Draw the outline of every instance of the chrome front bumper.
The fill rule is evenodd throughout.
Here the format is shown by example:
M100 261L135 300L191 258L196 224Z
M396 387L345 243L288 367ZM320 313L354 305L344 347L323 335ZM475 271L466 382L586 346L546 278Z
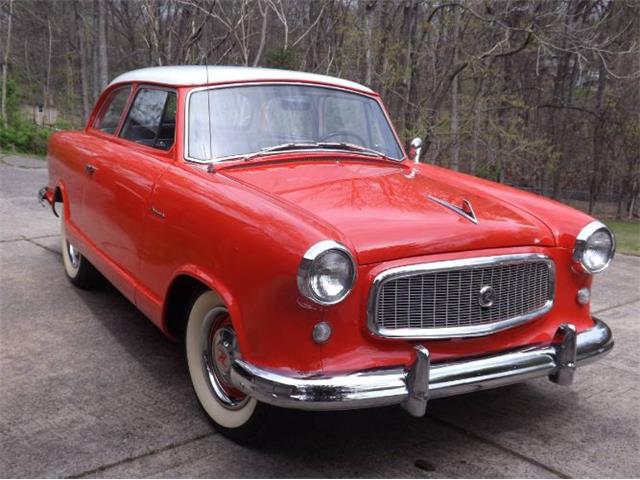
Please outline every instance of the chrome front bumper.
M594 318L595 325L591 329L578 333L572 324L562 324L558 330L553 345L522 348L489 356L431 365L428 350L422 346L416 346L416 359L409 369L402 366L354 372L333 376L296 376L257 367L240 359L234 361L231 372L232 383L240 390L262 402L282 407L309 410L343 410L400 404L412 415L421 417L425 413L428 399L439 398L517 383L534 378L548 376L553 382L563 385L571 384L576 366L582 366L609 352L614 345L611 329L603 322Z

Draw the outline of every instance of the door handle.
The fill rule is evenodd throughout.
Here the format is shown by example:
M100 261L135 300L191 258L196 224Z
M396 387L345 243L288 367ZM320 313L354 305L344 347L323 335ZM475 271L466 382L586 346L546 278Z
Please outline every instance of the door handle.
M151 206L150 209L151 213L161 218L165 218L165 216L166 216L164 212L158 209L153 206Z
M97 169L94 165L90 164L85 164L84 169L85 173L89 175L93 175L97 170Z

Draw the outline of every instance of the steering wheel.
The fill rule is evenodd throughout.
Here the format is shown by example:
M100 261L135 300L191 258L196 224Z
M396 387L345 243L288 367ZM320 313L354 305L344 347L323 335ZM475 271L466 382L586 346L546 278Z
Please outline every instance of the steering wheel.
M349 143L353 143L357 145L363 146L367 145L363 138L356 134L352 132L346 131L336 131L331 133L330 133L323 137L319 142L325 142L333 138L342 136L342 137L355 139L355 142L347 142Z

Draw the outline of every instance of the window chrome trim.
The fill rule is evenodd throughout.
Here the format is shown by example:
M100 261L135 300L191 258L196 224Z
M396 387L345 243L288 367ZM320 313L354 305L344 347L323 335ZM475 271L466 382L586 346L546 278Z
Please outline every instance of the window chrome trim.
M355 91L348 88L329 85L322 85L300 81L256 81L254 82L243 82L218 85L209 85L190 89L187 93L184 106L183 154L185 161L201 164L214 164L228 160L239 159L263 152L249 152L244 154L222 157L218 157L213 159L203 160L190 157L188 152L189 140L189 111L191 94L202 91L252 86L275 85L289 85L306 86L331 90L336 90L353 94L368 98L376 101L392 133L393 138L402 156L398 158L383 156L395 162L401 162L406 159L404 150L388 115L380 100L373 93L369 94ZM265 155L275 155L285 153L330 152L341 152L354 153L359 155L374 156L365 152L356 152L352 150L326 149L321 148L317 149L306 149L269 152L265 152Z
M352 254L348 248L341 244L332 240L324 240L315 244L308 249L303 256L300 263L297 276L297 284L299 292L305 297L314 302L320 305L325 306L335 305L345 299L352 290L355 284L357 276L356 262ZM350 287L338 298L330 301L322 300L315 295L309 284L309 273L314 260L326 252L331 250L337 250L345 254L351 262L353 273Z
M552 259L546 255L535 253L480 257L424 263L397 267L386 270L377 275L373 281L370 291L367 309L367 321L369 330L376 336L387 338L397 338L419 340L477 337L492 334L530 321L550 311L554 303L555 291L555 265ZM545 262L550 270L549 281L549 298L544 306L526 314L489 324L458 327L424 329L420 328L407 328L391 329L379 327L376 321L377 313L377 296L382 286L389 281L421 274L442 271L451 271L476 267L499 266L519 263L534 260Z
M601 272L609 266L615 255L616 245L615 235L611 229L601 222L596 220L586 225L577 235L572 257L574 261L578 263L583 272L589 274L593 274ZM589 270L582 261L583 254L589 237L597 231L602 229L606 230L610 236L612 241L611 254L606 264L598 270Z

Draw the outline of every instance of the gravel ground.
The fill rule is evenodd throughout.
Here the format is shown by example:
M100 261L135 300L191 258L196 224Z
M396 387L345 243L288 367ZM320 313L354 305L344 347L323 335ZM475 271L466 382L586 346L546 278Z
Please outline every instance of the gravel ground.
M282 428L260 450L237 446L211 429L192 396L181 346L170 342L110 285L89 293L77 290L64 279L58 239L58 223L49 210L36 204L36 190L46 183L46 164L40 160L5 155L0 160L0 345L0 477L514 477L637 477L640 470L639 357L640 257L618 255L611 269L596 278L593 311L613 328L617 346L607 358L578 370L574 385L562 388L543 379L514 386L430 402L428 416L415 420L396 407L343 413L286 413Z

